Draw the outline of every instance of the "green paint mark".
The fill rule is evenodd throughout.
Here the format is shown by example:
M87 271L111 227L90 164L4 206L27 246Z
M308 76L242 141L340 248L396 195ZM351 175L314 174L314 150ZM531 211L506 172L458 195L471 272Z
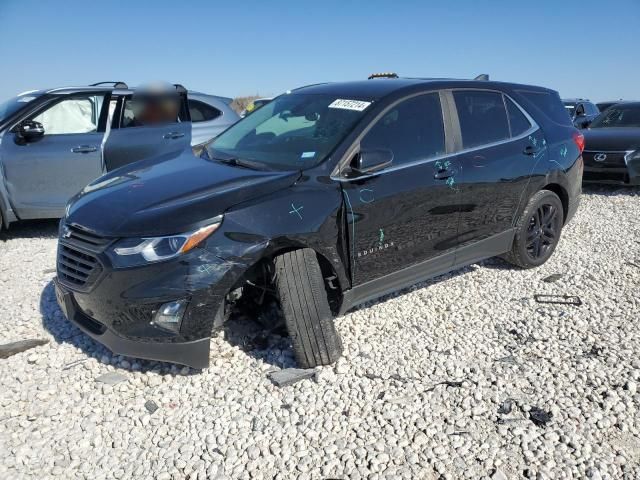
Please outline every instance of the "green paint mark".
M382 245L385 237L383 229L379 229L379 244Z

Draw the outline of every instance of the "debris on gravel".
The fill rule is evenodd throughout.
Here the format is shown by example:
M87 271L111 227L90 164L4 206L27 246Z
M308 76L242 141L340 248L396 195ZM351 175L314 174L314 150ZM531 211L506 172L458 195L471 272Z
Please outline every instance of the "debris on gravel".
M120 373L116 372L108 372L101 375L95 379L96 382L103 383L109 385L115 385L119 383L127 380L126 376Z
M272 371L267 374L272 383L278 387L283 387L292 385L302 380L314 378L316 375L316 369L308 369L288 368L288 369Z
M543 282L548 283L552 283L557 281L561 279L564 275L560 273L555 273L553 274L548 276L542 279Z
M152 400L147 400L144 405L147 410L150 414L152 414L159 409L159 406Z
M50 341L47 339L26 339L28 340L23 340L0 345L0 359L7 358L11 356L39 346L46 345Z
M123 357L112 353L66 321L56 303L53 287L57 222L18 224L0 235L0 344L31 338L49 338L50 343L0 361L0 479L8 478L295 479L299 478L408 479L549 478L640 479L640 303L640 269L625 262L640 258L640 189L586 188L578 214L563 231L561 241L551 260L537 269L515 270L497 258L455 271L363 306L336 320L344 345L344 357L336 365L317 369L316 381L302 381L280 389L267 376L267 372L296 367L287 337L267 331L249 318L234 317L211 341L211 366L199 372L181 366ZM580 295L582 307L536 303L532 293ZM94 381L105 372L118 372L128 380L111 385ZM544 428L536 426L530 417L537 407L553 416ZM497 413L507 398L514 400L510 414ZM565 275L558 283L540 281L556 272ZM151 398L160 408L152 414L145 405ZM460 382L454 388L440 382Z

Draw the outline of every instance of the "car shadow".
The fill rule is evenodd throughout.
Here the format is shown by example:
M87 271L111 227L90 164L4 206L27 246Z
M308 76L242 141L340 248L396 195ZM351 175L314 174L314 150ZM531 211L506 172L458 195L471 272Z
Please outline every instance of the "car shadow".
M0 230L0 242L20 238L57 238L59 221L58 219L47 219L45 220L33 220L21 221L16 223L12 223L8 230L4 229Z
M53 282L51 281L42 290L40 298L40 310L43 326L53 337L58 344L69 344L83 352L87 359L92 358L102 364L112 366L118 370L156 373L162 375L178 375L185 376L199 374L201 370L165 362L140 359L116 354L86 334L66 318L57 304ZM214 336L222 334L224 339L233 347L237 347L251 357L281 368L295 367L295 361L289 339L281 327L268 328L241 312L232 312L231 316L222 329L214 332ZM215 361L218 355L211 351L211 362ZM272 315L279 315L279 309L274 308ZM212 350L216 347L212 344Z

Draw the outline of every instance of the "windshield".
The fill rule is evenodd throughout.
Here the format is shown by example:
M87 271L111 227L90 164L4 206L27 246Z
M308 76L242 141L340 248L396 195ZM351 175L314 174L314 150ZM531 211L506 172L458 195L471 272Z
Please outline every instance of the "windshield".
M26 95L14 97L4 102L0 103L0 121L4 120L18 111L24 107L33 100L38 97L34 95L30 95L26 94Z
M592 128L634 127L640 127L640 104L635 104L626 106L616 105L611 107L594 119L590 126Z
M282 169L297 169L308 168L322 162L353 128L371 102L359 100L338 98L334 95L314 94L285 94L271 101L237 123L215 139L208 145L207 152L212 159L236 158L261 163L267 168Z

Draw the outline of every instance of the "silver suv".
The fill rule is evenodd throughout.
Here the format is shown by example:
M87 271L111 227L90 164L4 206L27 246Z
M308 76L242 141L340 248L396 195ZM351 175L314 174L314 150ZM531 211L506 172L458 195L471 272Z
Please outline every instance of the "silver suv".
M239 118L229 107L227 99L198 93L188 98L185 87L174 85L162 94L152 94L142 89L132 89L122 82L105 82L83 87L69 87L26 92L0 104L0 229L17 220L62 217L66 203L72 196L96 178L121 166L149 157L176 154L196 143L202 143L216 136Z

